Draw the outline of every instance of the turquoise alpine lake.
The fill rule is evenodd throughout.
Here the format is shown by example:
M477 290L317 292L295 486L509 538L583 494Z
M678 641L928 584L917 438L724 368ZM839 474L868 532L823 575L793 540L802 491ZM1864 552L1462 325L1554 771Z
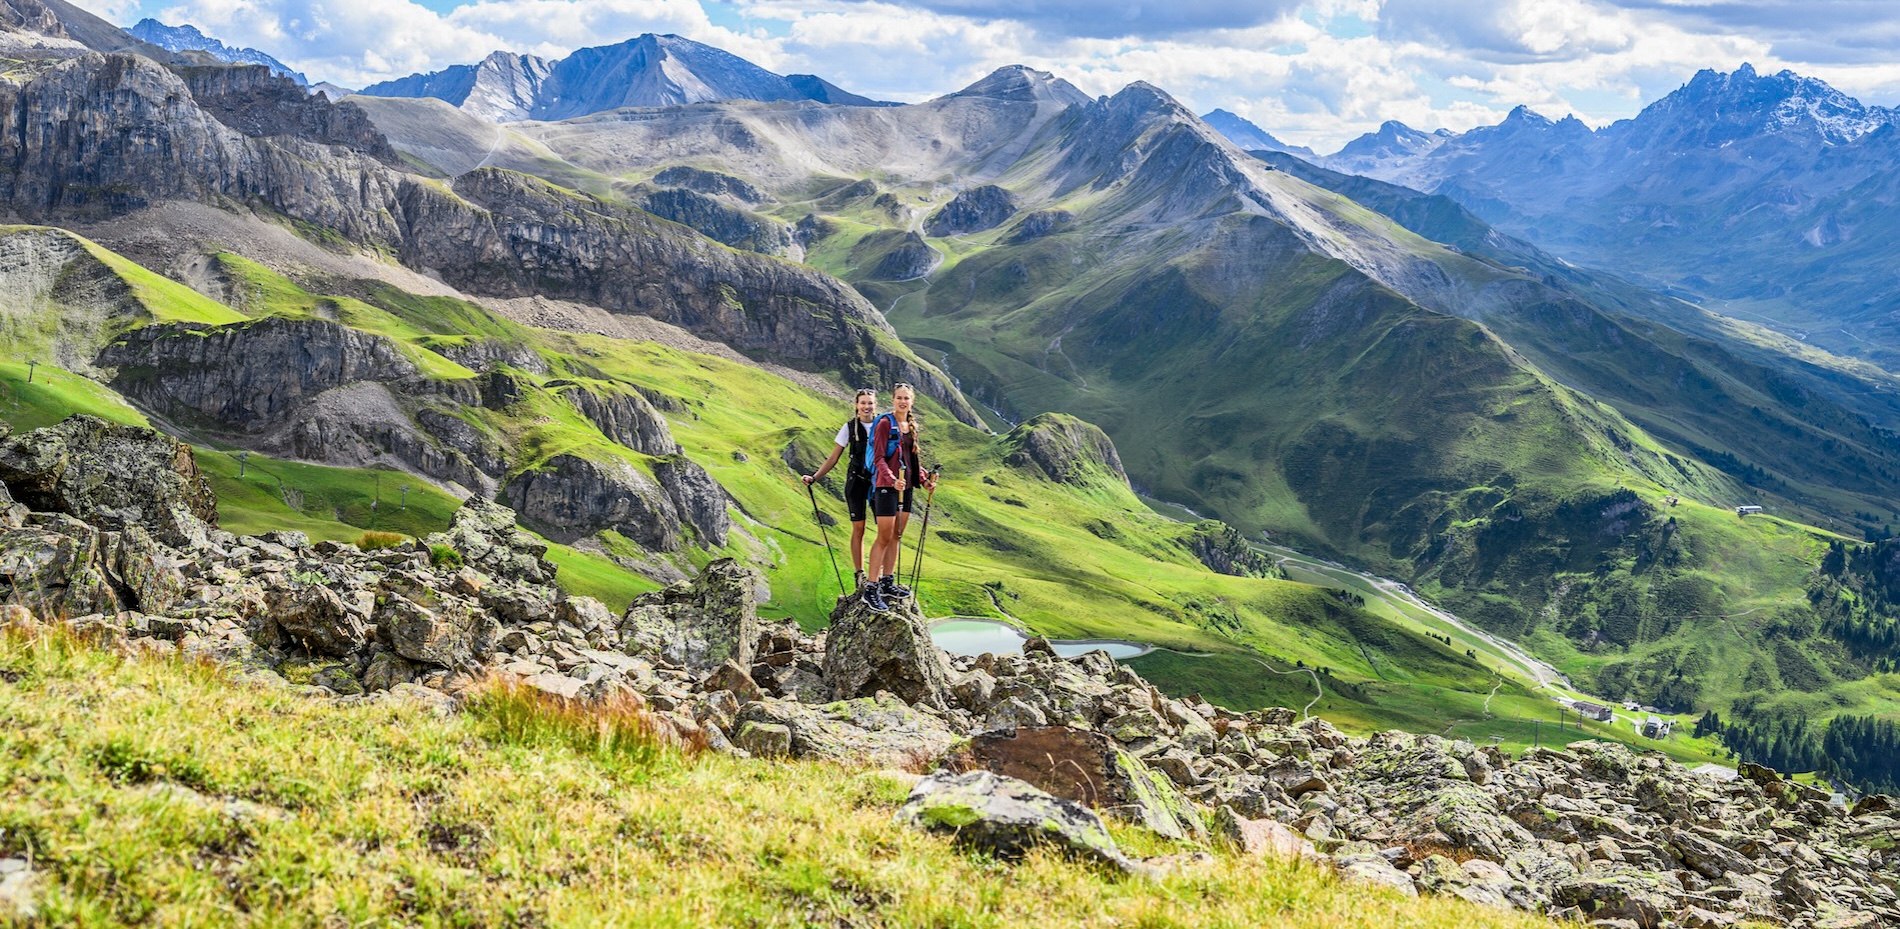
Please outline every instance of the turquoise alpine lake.
M932 641L947 652L960 655L995 654L1020 654L1028 637L1023 631L1009 624L992 620L970 619L947 619L932 623L930 630ZM1096 650L1104 651L1116 659L1132 658L1149 652L1152 648L1141 643L1123 640L1092 639L1088 640L1051 640L1054 652L1063 657L1072 657Z

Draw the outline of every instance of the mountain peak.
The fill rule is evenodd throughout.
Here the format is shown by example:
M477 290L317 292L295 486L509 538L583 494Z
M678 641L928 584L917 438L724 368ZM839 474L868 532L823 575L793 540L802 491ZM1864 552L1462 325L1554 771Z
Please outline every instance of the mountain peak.
M883 105L806 74L787 79L727 51L674 34L643 33L615 44L578 49L558 62L506 51L493 52L476 65L457 65L429 74L413 75L362 89L362 95L392 97L436 97L475 115L495 121L562 120L625 107L662 107L740 99L766 102L811 100L842 105Z
M171 26L146 17L126 30L132 37L172 52L202 52L217 60L234 64L262 65L279 75L291 78L299 84L307 86L308 82L304 75L291 69L267 53L251 48L236 48L228 46L189 24Z
M1091 102L1092 98L1068 82L1048 72L1035 70L1025 65L1017 64L1000 67L975 83L947 96L958 97L986 97L1027 102L1048 102L1066 105Z
M1783 70L1771 75L1761 75L1750 63L1744 63L1728 75L1711 69L1699 70L1683 87L1648 106L1631 122L1634 130L1654 132L1673 125L1713 145L1754 135L1775 135L1812 139L1823 144L1848 143L1895 120L1894 110L1867 106L1818 79Z
M1307 147L1287 144L1252 122L1224 109L1216 109L1202 116L1202 120L1245 151L1278 151L1288 153L1309 161L1317 160L1318 156Z

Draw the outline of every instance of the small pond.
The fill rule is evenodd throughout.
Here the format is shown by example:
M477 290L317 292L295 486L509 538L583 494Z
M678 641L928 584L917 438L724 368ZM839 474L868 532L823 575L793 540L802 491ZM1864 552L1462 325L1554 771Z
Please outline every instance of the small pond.
M932 640L947 652L960 655L973 655L985 653L1004 654L1020 654L1028 636L1009 624L990 620L968 619L948 619L931 624L930 631ZM1057 654L1064 657L1072 657L1096 650L1104 651L1116 659L1132 658L1148 652L1151 648L1140 643L1120 640L1093 639L1089 640L1052 640L1051 645Z

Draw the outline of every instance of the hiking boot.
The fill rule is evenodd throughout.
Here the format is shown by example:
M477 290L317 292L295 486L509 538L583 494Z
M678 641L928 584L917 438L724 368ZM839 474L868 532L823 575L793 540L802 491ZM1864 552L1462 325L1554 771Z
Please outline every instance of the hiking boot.
M913 592L910 588L897 583L894 576L887 576L879 581L879 588L884 597L888 598L905 599L911 597Z
M854 589L861 591L867 584L869 579L865 572L861 569L854 571Z
M872 610L881 613L889 612L891 607L882 596L878 585L872 584L866 586L863 602Z

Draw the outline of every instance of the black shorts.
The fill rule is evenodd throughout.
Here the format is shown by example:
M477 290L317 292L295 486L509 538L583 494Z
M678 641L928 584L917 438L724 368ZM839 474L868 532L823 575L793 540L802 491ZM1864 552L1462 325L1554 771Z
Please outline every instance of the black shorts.
M893 488L878 488L872 492L871 507L873 514L879 518L894 517L899 512L912 513L912 489L907 487L901 495Z
M868 476L854 473L847 476L844 493L851 522L864 522L867 517L867 509L873 480Z

